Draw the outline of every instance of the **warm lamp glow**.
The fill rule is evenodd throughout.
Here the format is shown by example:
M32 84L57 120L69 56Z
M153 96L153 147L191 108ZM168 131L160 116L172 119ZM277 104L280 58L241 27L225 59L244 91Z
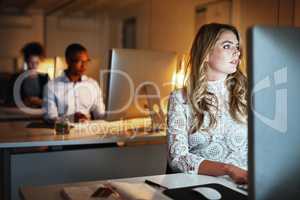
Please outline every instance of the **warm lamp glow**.
M65 61L65 59L61 57L58 57L58 55L55 59L55 72L54 76L56 77L60 76L67 67Z
M184 56L182 56L180 60L179 69L176 73L174 73L172 82L175 87L175 88L180 89L178 88L183 88L186 76L185 67L186 67L185 65L185 61L186 57Z
M183 69L173 75L173 84L175 87L176 88L182 88L184 86L185 74Z
M37 71L41 73L45 73L49 75L50 79L52 79L58 76L60 76L63 71L66 67L66 65L63 58L57 56L54 58L49 58L43 59L43 60L40 64L37 70Z
M55 68L54 63L54 59L52 58L47 58L43 60L40 64L37 70L39 72L49 74L47 75L51 78L50 79L54 78L54 70Z

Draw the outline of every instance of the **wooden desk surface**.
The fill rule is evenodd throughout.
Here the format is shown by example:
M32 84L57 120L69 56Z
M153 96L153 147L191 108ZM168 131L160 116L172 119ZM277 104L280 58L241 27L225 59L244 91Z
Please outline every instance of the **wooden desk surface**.
M83 132L78 131L77 129L71 130L71 133L67 135L56 135L54 129L48 128L28 128L32 122L24 121L19 122L0 122L0 148L6 148L29 147L43 146L62 145L94 144L110 143L121 142L128 142L151 141L161 141L163 144L166 140L166 136L165 131L158 132L154 133L142 132L135 133L131 132L115 132L110 134L104 131L95 130L92 128L87 131ZM36 123L42 123L40 122L33 122Z
M61 195L61 191L64 187L77 186L91 186L99 184L105 182L103 181L92 181L88 182L71 183L67 184L59 184L55 185L43 186L32 187L30 186L26 187L21 187L20 190L20 196L25 200L42 200L40 199L47 200L64 200L64 199ZM143 182L145 179L145 177L139 177L135 178L119 179L114 179L117 180L131 182Z
M112 181L123 181L136 183L139 182L143 182L147 179L153 181L169 188L187 187L196 185L212 183L216 183L221 184L243 194L247 195L247 192L244 191L237 188L235 183L232 182L229 178L225 177L213 177L209 176L197 175L179 173L177 174L161 175L141 177L130 178L122 179L116 179ZM24 200L41 200L39 199L48 200L64 200L61 195L61 191L64 187L75 186L91 186L99 184L104 181L92 181L90 182L82 182L78 183L62 184L46 186L39 186L35 187L29 186L25 186L20 188L20 194Z

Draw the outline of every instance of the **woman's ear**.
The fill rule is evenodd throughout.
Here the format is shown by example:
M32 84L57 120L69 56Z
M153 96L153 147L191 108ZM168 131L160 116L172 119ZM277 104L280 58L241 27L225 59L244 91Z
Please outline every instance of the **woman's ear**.
M208 62L209 60L209 53L208 53L205 58L204 61L204 62Z

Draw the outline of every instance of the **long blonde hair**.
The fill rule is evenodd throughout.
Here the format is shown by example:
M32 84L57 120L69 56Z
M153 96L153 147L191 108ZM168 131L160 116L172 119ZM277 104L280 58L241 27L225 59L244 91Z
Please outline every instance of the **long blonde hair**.
M214 46L216 42L224 31L230 31L235 34L239 42L240 42L239 34L236 28L230 25L225 24L211 23L212 24L207 24L201 27L196 36L193 42L188 63L189 71L186 88L186 92L188 100L192 107L192 112L194 117L191 128L189 132L193 133L200 129L208 130L217 126L217 120L216 113L212 111L218 109L218 100L216 96L207 89L208 84L207 75L207 66L205 59ZM229 113L235 121L242 123L243 121L241 117L247 116L247 80L241 71L238 65L236 72L233 73L227 76L225 83L229 91ZM205 112L208 112L209 122L208 127L202 127Z

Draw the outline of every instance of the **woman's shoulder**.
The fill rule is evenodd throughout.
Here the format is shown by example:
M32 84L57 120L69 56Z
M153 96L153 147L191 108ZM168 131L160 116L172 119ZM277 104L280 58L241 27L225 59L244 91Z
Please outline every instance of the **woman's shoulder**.
M48 73L46 73L38 72L38 76L41 77L45 78L49 78L49 77Z
M38 73L38 77L40 82L40 84L45 85L49 80L50 79L48 74L46 73Z
M175 99L180 102L180 103L185 104L188 102L187 93L185 88L181 88L183 89L177 89L171 92L170 97L170 99Z

